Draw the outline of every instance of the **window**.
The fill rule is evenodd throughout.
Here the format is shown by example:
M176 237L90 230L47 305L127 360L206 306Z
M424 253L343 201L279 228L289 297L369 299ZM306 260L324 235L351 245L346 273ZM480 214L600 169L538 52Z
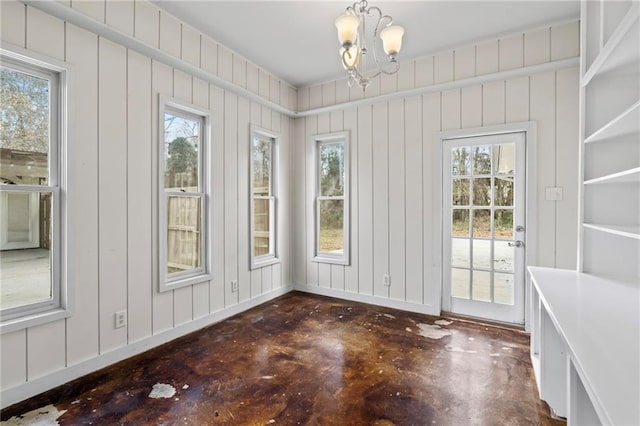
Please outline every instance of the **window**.
M59 65L53 65L2 49L0 70L0 198L0 270L0 311L3 332L10 331L69 316L71 312L69 293L62 266L65 243L62 229L64 210L62 199L64 171L62 157L66 116L64 101L67 87L67 71Z
M276 228L277 220L276 200L277 188L277 135L262 129L252 127L251 134L251 174L250 178L251 186L250 216L251 224L251 269L278 262L277 256L276 243L277 232Z
M316 195L315 216L315 261L348 265L349 261L349 212L348 133L342 132L333 134L316 136L314 139L316 143L316 174L315 191Z
M208 182L205 164L209 134L207 113L196 108L176 101L161 98L160 116L161 120L161 143L159 167L160 177L160 206L159 217L161 282L160 292L208 280L209 274L207 223L208 199Z

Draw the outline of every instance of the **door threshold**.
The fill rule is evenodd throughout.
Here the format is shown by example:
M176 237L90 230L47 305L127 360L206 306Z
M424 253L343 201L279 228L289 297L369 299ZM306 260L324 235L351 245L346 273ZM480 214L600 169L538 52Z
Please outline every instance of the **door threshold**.
M524 324L517 324L504 322L466 315L459 314L451 312L442 311L440 317L452 319L459 321L475 323L479 324L488 325L494 327L517 331L524 333L526 333Z

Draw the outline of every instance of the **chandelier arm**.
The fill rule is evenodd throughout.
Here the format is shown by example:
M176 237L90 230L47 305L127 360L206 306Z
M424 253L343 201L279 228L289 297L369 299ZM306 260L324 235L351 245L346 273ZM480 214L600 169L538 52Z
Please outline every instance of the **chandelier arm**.
M400 63L396 61L392 61L388 62L391 63L395 65L393 71L388 71L383 68L380 68L381 72L387 75L392 75L398 72L400 67Z

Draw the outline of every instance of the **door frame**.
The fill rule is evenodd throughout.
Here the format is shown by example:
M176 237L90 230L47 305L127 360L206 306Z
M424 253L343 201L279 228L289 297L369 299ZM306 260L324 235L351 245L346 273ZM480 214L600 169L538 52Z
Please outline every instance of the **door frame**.
M435 147L433 161L432 175L434 202L432 206L434 235L433 246L433 257L434 277L437 281L435 298L440 304L440 311L450 311L450 300L444 293L443 268L443 207L443 182L442 169L443 141L447 139L494 135L498 134L524 132L525 136L526 167L525 174L525 186L526 190L525 205L525 223L527 239L527 249L525 253L525 267L536 264L536 248L537 230L536 226L537 186L536 176L537 130L537 123L534 121L522 122L463 129L459 129L439 132L435 134ZM524 294L524 310L525 328L529 330L529 310L530 278L525 271Z

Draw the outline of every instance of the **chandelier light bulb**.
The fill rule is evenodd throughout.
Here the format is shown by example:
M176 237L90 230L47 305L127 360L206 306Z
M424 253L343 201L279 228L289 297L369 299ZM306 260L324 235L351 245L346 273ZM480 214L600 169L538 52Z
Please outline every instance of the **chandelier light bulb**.
M344 14L337 18L335 22L336 27L338 31L338 36L341 46L350 46L356 43L357 36L358 32L358 28L360 24L360 19L354 15Z
M380 36L383 42L383 48L386 54L390 56L395 56L400 50L402 46L402 38L404 34L404 28L400 26L389 26L381 31Z

